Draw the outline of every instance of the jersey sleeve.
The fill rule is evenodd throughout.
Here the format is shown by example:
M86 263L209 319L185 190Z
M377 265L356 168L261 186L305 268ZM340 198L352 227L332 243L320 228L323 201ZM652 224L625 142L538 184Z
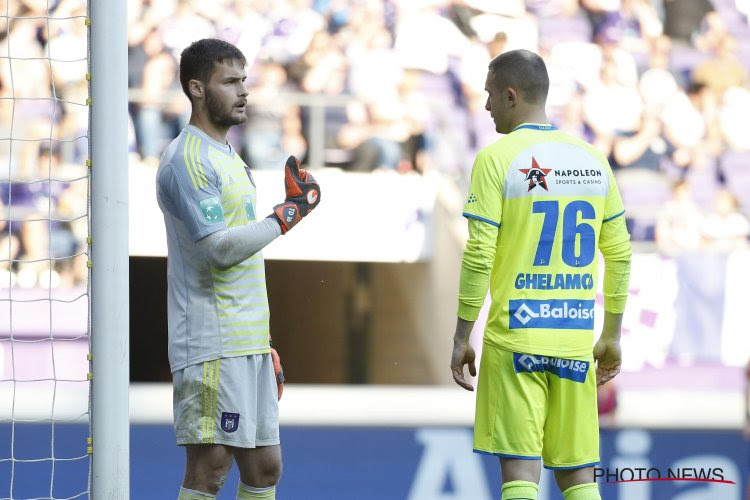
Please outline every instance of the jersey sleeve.
M623 217L625 212L624 206L622 200L615 178L610 168L607 168L609 188L608 194L605 203L603 223L607 223L619 217Z
M495 257L498 229L492 225L470 218L468 222L469 228L469 238L465 248L461 266L458 299L458 317L468 321L476 321L486 296L489 285L490 275Z
M214 169L197 161L173 161L162 168L157 181L159 195L166 209L175 217L184 223L194 241L198 240L208 235L226 228L221 200L221 181Z
M492 155L483 150L478 153L473 166L468 199L463 212L464 217L481 221L496 227L500 226L502 218L503 192L504 183L502 169Z
M599 248L605 260L605 271L603 287L605 310L614 313L622 313L625 308L628 290L630 270L631 251L630 238L625 221L623 203L613 175L609 170L609 192L605 204L604 216L599 241Z

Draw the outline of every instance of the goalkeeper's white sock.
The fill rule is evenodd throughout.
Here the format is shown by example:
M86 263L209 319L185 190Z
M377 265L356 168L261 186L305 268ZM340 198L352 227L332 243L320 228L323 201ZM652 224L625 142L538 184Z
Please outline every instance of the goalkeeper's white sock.
M214 499L217 497L209 493L188 489L181 486L179 494L178 500L199 500Z
M236 499L239 500L255 500L259 499L268 500L275 500L275 494L276 490L275 486L261 488L257 488L246 485L240 481L238 487Z

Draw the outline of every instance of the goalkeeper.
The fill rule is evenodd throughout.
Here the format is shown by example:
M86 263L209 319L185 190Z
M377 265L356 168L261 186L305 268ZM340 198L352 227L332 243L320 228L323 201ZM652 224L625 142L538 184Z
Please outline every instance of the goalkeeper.
M169 358L173 379L174 422L177 441L186 450L186 470L178 500L215 499L234 460L240 472L237 499L273 499L282 469L277 405L282 393L283 375L279 358L270 343L269 314L262 249L280 235L287 233L320 203L320 188L311 174L299 168L299 162L291 156L285 166L286 199L266 217L256 217L256 188L249 169L226 138L229 127L245 123L247 98L245 58L235 46L217 39L202 39L183 50L180 62L180 82L192 106L190 122L163 153L157 174L157 199L165 220L168 248L168 318Z
M469 391L474 389L464 378L463 367L468 364L470 374L476 375L475 353L467 341L489 287L491 304L484 336L475 412L474 451L499 456L502 476L502 500L536 499L542 463L555 471L556 480L566 500L600 500L592 466L599 462L599 441L595 386L613 378L619 371L621 360L619 339L628 286L631 251L621 198L606 158L591 145L555 129L548 122L544 108L550 82L543 59L530 51L517 50L501 54L490 63L485 86L488 96L486 106L502 138L478 152L472 171L470 193L463 215L468 218L469 236L463 258L451 367L455 382ZM603 332L594 347L594 314L599 249L605 259Z

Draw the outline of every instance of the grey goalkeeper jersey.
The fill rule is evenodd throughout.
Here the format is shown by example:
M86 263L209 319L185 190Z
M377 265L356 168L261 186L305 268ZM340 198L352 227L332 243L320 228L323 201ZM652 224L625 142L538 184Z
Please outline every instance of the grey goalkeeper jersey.
M199 239L228 227L241 226L255 221L256 190L247 167L231 145L219 143L194 126L188 125L167 148L162 156L157 174L157 199L165 220L168 249L168 315L169 359L172 372L190 365L219 358L270 352L269 339L269 317L264 264L261 251L225 271L212 266L196 244Z

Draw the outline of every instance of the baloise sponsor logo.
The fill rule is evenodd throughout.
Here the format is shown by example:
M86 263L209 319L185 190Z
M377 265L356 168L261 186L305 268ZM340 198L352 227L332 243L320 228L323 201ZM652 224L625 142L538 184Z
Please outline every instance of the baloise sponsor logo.
M518 353L513 353L515 373L536 372L549 372L554 374L561 378L565 378L577 382L584 382L589 366L589 362L581 360L568 359Z
M571 329L593 329L594 323L594 300L563 299L559 300L543 300L523 299L523 300L509 300L509 329L532 328Z

